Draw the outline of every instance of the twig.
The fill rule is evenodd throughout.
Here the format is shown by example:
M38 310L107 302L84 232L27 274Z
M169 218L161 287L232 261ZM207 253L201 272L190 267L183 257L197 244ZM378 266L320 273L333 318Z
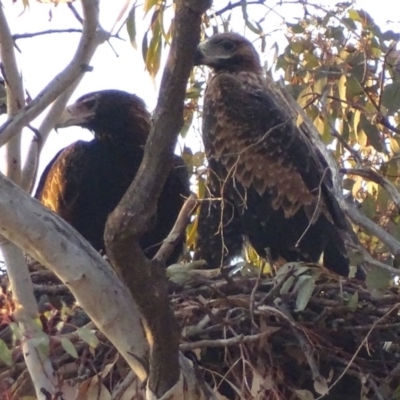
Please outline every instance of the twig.
M30 33L16 34L12 35L12 37L15 41L20 39L33 38L38 36L51 34L60 33L83 33L82 29L74 29L70 28L72 29L52 29L36 32Z
M390 195L395 203L396 207L400 209L400 194L396 187L385 177L379 173L371 169L365 169L357 168L359 169L351 168L343 168L338 171L344 174L355 175L360 176L364 178L372 181L378 184L384 188Z
M192 193L187 199L183 205L175 223L173 227L154 257L157 260L163 262L170 256L178 243L181 239L188 224L190 216L198 205L197 196Z
M51 29L37 32L18 34L11 35L14 41L21 39L34 38L38 36L53 34L68 33L83 33L83 29L75 29L72 28L68 29ZM108 37L118 39L122 41L127 41L116 34L112 34Z
M112 393L111 400L118 400L123 396L126 391L133 383L137 378L131 370L123 380L122 382L118 383L118 384L115 388Z
M72 3L73 2L67 2L67 6L71 11L77 20L82 24L84 24L82 17L80 15Z
M291 266L286 274L283 279L280 280L279 283L274 286L257 304L256 307L269 303L275 295L277 295L282 287L293 274L295 273L296 269L292 266Z
M381 227L373 222L359 211L352 201L347 201L347 208L349 217L358 225L365 229L372 234L382 241L390 250L396 257L400 256L400 242L398 241ZM392 273L398 273L399 271L395 269L388 266L387 269Z
M255 296L261 282L263 272L263 268L262 265L259 269L259 272L255 283L250 295L250 300L249 309L251 318L252 326L252 331L254 327L255 328L258 329L258 327L256 323L255 322L254 316L255 300Z
M263 332L258 334L252 335L241 335L237 336L227 339L207 340L203 340L195 342L188 343L184 343L180 345L180 350L184 351L202 348L208 347L212 348L219 347L226 347L235 345L243 343L249 343L260 340L267 335L271 335L271 331L266 331L268 332Z
M325 380L319 371L317 363L313 356L313 350L309 342L304 333L300 330L283 302L279 297L274 302L276 306L282 313L286 315L287 319L291 321L290 326L294 335L295 335L304 354L310 367L314 381L322 382Z
M366 343L370 335L376 326L394 311L399 308L400 304L395 304L387 313L376 321L370 329L359 346L356 351L352 356L351 360L349 361L344 369L344 370L336 380L330 385L329 389L331 389L341 380L355 360L357 356L363 347ZM315 400L319 400L324 396L320 396Z
M241 7L243 5L243 1L239 1L235 3L229 2L228 5L221 9L213 13L211 13L215 16L219 16L228 11L233 9L237 7ZM264 5L265 0L256 0L252 1L246 1L246 5L257 4Z

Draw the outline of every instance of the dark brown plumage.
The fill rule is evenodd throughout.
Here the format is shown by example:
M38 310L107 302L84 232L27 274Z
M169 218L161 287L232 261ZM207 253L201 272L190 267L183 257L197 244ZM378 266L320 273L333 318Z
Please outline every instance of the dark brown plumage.
M115 90L106 90L88 94L78 99L76 103L66 108L58 125L60 127L76 125L89 129L94 133L94 139L88 142L80 141L74 143L59 152L46 168L41 177L35 196L42 203L67 221L98 250L104 249L103 235L107 217L115 208L133 180L142 160L145 145L150 127L150 115L141 99L134 95ZM175 166L167 180L159 200L156 221L140 242L148 257L153 257L158 249L160 243L168 235L189 192L189 184L187 170L181 158L175 155ZM176 249L169 262L175 261L182 248Z
M215 72L209 80L205 94L203 120L203 138L210 169L211 186L218 192L211 194L215 197L223 197L233 208L235 228L225 233L224 243L231 257L237 250L241 241L240 233L245 235L260 255L265 255L268 248L273 259L282 257L288 261L302 260L316 262L324 251L324 265L342 275L348 275L348 259L340 230L346 226L345 218L331 190L332 186L330 171L324 159L305 134L296 124L297 116L273 82L264 76L257 52L248 40L234 33L225 33L216 35L199 45L195 63L210 66ZM221 241L216 240L215 226L209 226L210 217L202 207L199 224L199 256L207 256L212 250L221 256ZM214 217L221 222L221 207L213 205ZM222 215L222 221L228 221L229 217Z

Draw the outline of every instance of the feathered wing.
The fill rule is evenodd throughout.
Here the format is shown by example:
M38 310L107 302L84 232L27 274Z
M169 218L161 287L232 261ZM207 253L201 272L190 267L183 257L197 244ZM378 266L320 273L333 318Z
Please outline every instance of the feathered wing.
M268 247L274 256L282 256L287 259L302 259L316 261L334 235L333 245L337 251L328 251L330 258L335 254L344 256L337 259L338 267L333 269L343 273L347 266L343 241L337 238L338 234L337 227L344 227L344 217L331 191L331 178L329 169L321 162L321 158L306 136L296 125L296 117L275 85L256 74L243 72L235 73L220 72L209 81L205 97L203 131L205 145L208 158L213 158L225 168L221 178L231 177L233 182L229 197L241 214L245 231L256 250L263 255Z
M221 266L227 260L240 255L243 245L243 231L240 217L232 203L226 199L225 195L224 184L219 177L218 171L219 165L210 159L207 177L207 188L205 196L201 203L199 215L197 234L196 252L196 258L205 260L209 268L216 268Z
M58 152L46 167L41 176L34 197L40 201L44 205L67 220L71 219L71 211L75 206L79 194L77 188L81 186L81 181L86 178L72 169L72 165L75 165L82 170L86 169L81 167L89 161L86 157L82 157L85 153L85 142L76 142Z
M59 152L47 166L41 177L35 196L41 203L59 215L69 223L97 249L104 249L103 234L106 218L112 210L112 205L117 203L123 187L129 183L128 179L122 182L123 172L104 162L104 152L92 142L77 141Z
M119 156L119 151L114 154L107 143L85 142L79 141L60 151L47 166L41 177L35 196L39 201L68 222L98 250L104 249L103 235L107 218L117 205L133 180L141 161L141 154L127 158ZM159 199L157 214L152 227L140 240L140 244L148 257L152 258L172 228L185 200L189 195L189 180L186 166L180 157L175 156L173 169L168 177ZM167 262L171 263L177 260L182 252L183 242L183 237Z

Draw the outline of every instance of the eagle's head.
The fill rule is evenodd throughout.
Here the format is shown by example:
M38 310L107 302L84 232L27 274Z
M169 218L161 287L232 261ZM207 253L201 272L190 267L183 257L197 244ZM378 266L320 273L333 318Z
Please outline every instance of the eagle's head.
M57 123L56 128L62 128L72 126L79 126L88 129L94 133L95 137L99 138L120 135L130 133L143 135L145 141L149 132L150 126L150 115L146 108L145 103L137 96L123 91L115 90L104 90L86 94L78 99L75 103L66 107Z
M213 68L216 73L223 70L232 72L239 71L246 71L258 73L262 71L258 54L253 45L247 39L240 35L235 33L221 33L213 36L209 39L199 44L195 57L194 65L206 65Z

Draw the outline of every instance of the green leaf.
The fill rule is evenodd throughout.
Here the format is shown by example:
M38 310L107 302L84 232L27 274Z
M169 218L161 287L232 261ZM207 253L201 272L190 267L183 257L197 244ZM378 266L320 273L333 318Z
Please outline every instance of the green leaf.
M353 19L349 18L342 18L341 22L342 22L344 26L345 26L349 29L355 31L357 27Z
M360 128L364 131L367 136L370 143L377 151L381 152L383 151L383 147L381 141L381 135L380 131L376 128L376 126L371 124L368 120L364 114L362 114L360 120Z
M296 310L298 311L302 311L306 308L315 288L315 277L309 276L302 276L298 279L304 279L300 286L299 287L296 300Z
M69 354L76 359L79 357L77 352L74 346L71 341L67 338L63 337L62 339L61 337L61 344L64 350Z
M387 289L389 287L389 283L391 278L391 273L381 268L375 268L368 272L368 273L366 277L366 285L369 290L383 291Z
M0 360L6 364L6 365L11 366L12 364L12 350L9 349L6 344L1 338L0 340Z
M354 97L363 94L363 91L361 86L358 80L351 76L347 78L346 85L346 99L350 101L353 101Z
M348 308L352 311L356 311L358 305L359 297L357 290L350 298L347 304Z
M319 61L317 57L314 54L310 53L306 53L304 56L304 66L311 69L315 68L319 66Z
M93 348L96 348L99 343L99 339L97 337L94 332L86 327L82 327L77 329L77 332L80 338L87 343Z
M300 54L304 51L305 47L303 43L300 41L292 41L290 45L291 48L294 53Z
M371 195L367 195L367 196L364 200L361 205L361 208L363 212L368 218L372 219L375 217L376 213L376 203L372 196Z
M382 98L382 102L383 106L387 109L389 114L392 114L400 110L400 82L395 82L388 85L384 88Z
M136 10L136 6L134 5L130 11L127 18L126 25L127 30L131 44L135 49L137 49L136 38L136 22L135 18Z
M305 29L304 28L301 23L294 24L288 23L286 23L287 27L294 33L297 34L303 33Z
M355 181L354 179L353 179L348 178L344 179L342 183L342 187L346 190L347 190L351 191L354 185Z

